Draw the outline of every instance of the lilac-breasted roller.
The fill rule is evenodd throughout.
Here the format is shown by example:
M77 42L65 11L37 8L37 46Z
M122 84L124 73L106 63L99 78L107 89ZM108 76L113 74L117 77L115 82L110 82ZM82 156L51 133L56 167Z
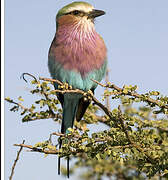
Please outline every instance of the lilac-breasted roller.
M105 12L101 10L96 10L93 6L88 3L84 2L73 2L60 9L56 17L56 33L49 50L48 61L48 65L50 73L53 79L57 79L64 83L68 83L74 89L79 89L85 91L91 90L94 94L94 91L97 86L97 84L90 79L101 81L106 71L107 62L106 57L106 47L103 40L101 36L96 32L94 24L94 19L97 17L105 14ZM62 106L63 110L63 117L62 122L61 133L68 133L68 128L72 128L74 120L80 121L84 114L90 102L85 100L80 94L68 93L62 94L58 92L57 96ZM58 171L60 174L60 157L59 160L59 167ZM58 84L55 84L55 88L58 89Z

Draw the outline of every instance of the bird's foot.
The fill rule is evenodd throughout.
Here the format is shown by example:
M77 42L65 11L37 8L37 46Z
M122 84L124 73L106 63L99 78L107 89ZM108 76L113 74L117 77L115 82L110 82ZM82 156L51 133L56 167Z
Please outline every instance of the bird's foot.
M90 90L88 90L87 92L92 98L94 96L93 92Z
M94 94L93 93L91 90L89 90L85 93L84 94L84 101L91 101Z
M72 90L72 86L67 83L61 83L63 84L59 86L59 89L64 90Z

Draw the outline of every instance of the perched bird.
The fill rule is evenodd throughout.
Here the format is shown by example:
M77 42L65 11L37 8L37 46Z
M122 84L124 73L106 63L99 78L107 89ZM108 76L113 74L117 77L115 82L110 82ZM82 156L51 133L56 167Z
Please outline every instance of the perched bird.
M94 91L97 86L97 84L90 79L101 81L106 71L107 62L106 58L106 54L107 50L104 42L100 35L96 32L94 24L94 19L97 17L105 14L105 12L101 10L96 10L93 6L86 2L73 2L60 9L56 17L56 33L49 50L48 59L48 65L50 73L53 79L56 79L64 83L68 83L74 89L79 89L85 91L91 90L94 94ZM68 129L73 127L74 120L80 121L90 103L89 99L87 102L81 94L68 93L62 94L57 92L57 96L62 106L63 110L63 117L62 122L61 133L68 133ZM59 157L58 172L60 175L60 159ZM68 162L68 175L69 177L69 159ZM58 84L55 84L55 88L58 89Z

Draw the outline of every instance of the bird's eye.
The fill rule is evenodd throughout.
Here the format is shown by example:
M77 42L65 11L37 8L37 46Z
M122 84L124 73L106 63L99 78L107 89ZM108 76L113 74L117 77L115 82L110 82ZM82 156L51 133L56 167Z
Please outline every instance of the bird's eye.
M80 11L76 10L74 12L73 10L73 15L76 15L80 14Z

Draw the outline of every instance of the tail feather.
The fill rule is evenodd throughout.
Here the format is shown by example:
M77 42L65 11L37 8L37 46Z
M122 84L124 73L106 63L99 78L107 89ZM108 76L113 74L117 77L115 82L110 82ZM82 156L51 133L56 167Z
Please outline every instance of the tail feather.
M76 115L76 120L79 122L82 118L86 111L90 103L90 101L89 100L85 101L84 98L81 98L79 102L78 109Z
M85 113L91 101L89 100L85 100L83 96L82 98L80 98L78 106L78 109L76 115L76 120L79 122L81 120ZM94 89L91 89L91 90L94 95Z
M61 133L67 133L65 134L69 133L68 128L73 128L74 119L75 119L78 107L79 101L80 98L76 95L69 94L65 94L64 96L63 111L63 117L61 129ZM58 174L60 174L61 159L62 158L58 157ZM69 157L67 157L67 176L69 179ZM59 146L59 148L61 148L62 142L62 141L61 139Z
M70 128L74 127L73 126L74 121L76 114L79 102L79 99L77 98L69 98L65 99L64 97L63 112L63 118L62 122L61 133L68 133L67 129Z

